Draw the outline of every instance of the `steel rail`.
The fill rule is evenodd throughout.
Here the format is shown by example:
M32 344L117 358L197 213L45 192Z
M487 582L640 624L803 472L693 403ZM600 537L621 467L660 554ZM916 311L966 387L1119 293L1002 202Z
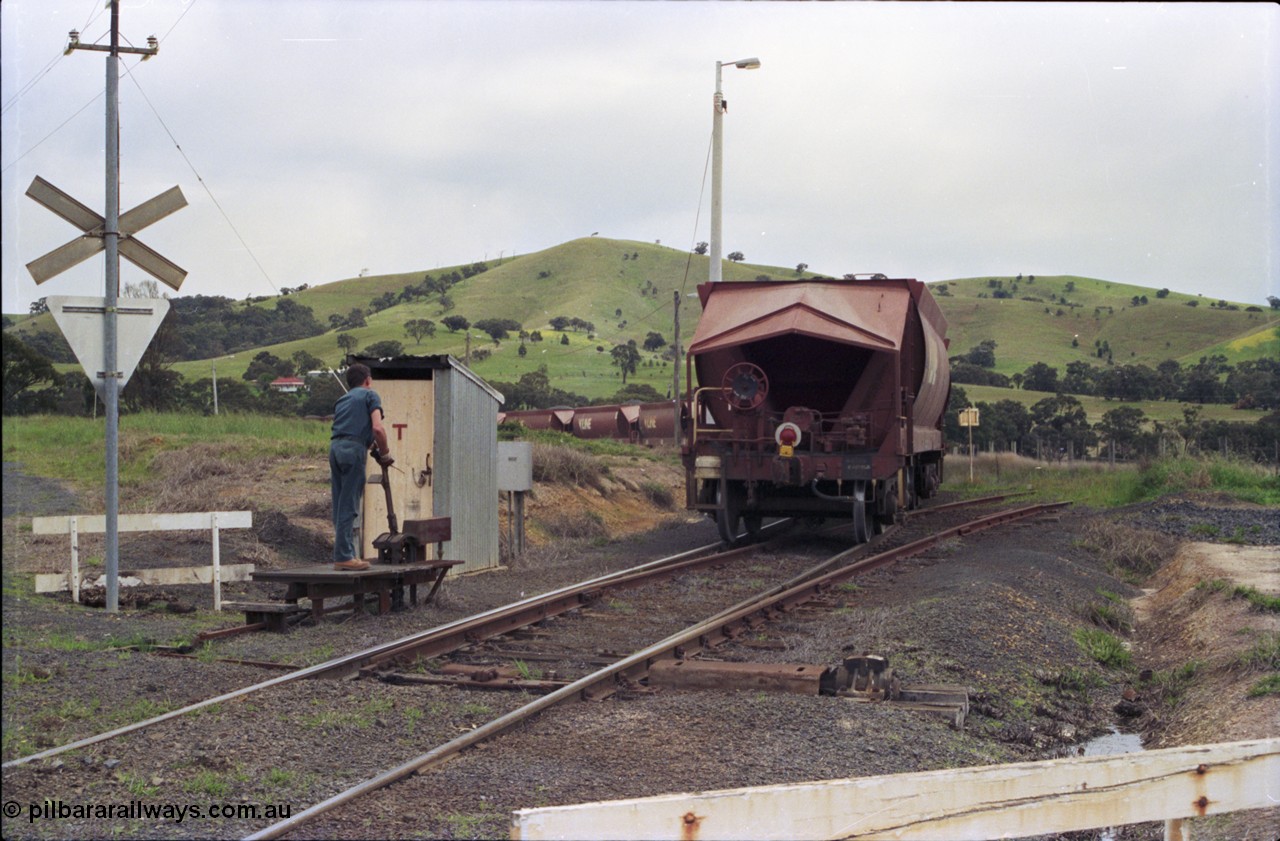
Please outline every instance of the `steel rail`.
M754 615L773 609L786 610L811 599L844 579L919 553L950 537L969 534L1019 519L1038 515L1071 503L1053 503L1026 507L986 516L820 575L764 598L757 595L561 688L461 736L246 837L245 841L276 838L326 812L413 774L422 772L564 700L585 695L601 684L621 676L644 673L652 661L677 654L688 655L686 645L697 642L699 648L711 645L712 634L717 632L725 639L732 639L732 626ZM834 559L846 558L860 550L861 546L837 554Z
M0 764L0 769L8 769L116 738L221 703L289 682L333 673L350 674L388 653L401 651L414 644L429 645L433 638L468 630L475 636L486 622L502 623L504 618L516 613L537 614L539 604L570 599L624 582L634 583L646 574L659 575L666 569L688 564L692 560L713 563L762 548L762 543L717 554L720 543L702 546L671 556L567 586L408 636L298 670L191 704L181 708ZM785 529L785 521L765 527L780 534Z
M1014 497L1025 496L1033 491L1023 490L1021 491L1012 491L984 497L961 500L953 502L914 509L904 512L905 516L909 519L913 517L926 515L938 512L977 505L1003 501Z

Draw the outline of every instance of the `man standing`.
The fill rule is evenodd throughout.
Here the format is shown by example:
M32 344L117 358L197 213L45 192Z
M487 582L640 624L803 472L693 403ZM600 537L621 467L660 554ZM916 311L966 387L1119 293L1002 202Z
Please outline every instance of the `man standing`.
M390 456L387 435L382 423L383 413L380 397L372 388L371 370L364 364L355 363L347 369L345 377L349 391L337 401L334 412L329 460L331 471L331 486L335 535L334 561L336 570L358 571L370 568L368 562L356 557L353 528L365 481L365 464L370 447L376 444L375 456L381 466L389 466L394 462Z

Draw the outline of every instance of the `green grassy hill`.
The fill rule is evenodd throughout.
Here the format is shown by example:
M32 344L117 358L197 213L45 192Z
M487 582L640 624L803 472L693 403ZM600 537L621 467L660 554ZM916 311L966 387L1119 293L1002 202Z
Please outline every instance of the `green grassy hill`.
M996 370L1007 375L1022 371L1038 360L1064 371L1068 362L1083 361L1100 366L1106 362L1096 354L1099 342L1108 343L1114 364L1145 364L1153 367L1166 358L1192 364L1203 356L1221 352L1231 364L1264 357L1280 358L1280 313L1263 307L1228 303L1236 309L1221 308L1217 300L1171 292L1159 299L1156 290L1088 278L1065 276L1036 276L1034 280L1010 278L969 278L937 284L947 291L937 299L948 319L952 355L962 354L986 339L996 340ZM1015 297L1000 299L992 297L994 279ZM1134 297L1147 299L1147 303L1132 304Z
M471 348L490 350L489 358L472 363L477 373L489 380L514 381L545 364L554 386L592 399L612 395L623 383L608 351L617 343L635 340L640 347L651 330L671 342L673 294L681 292L681 333L686 346L695 329L701 307L693 293L708 275L708 257L651 243L590 237L490 263L488 270L458 282L448 290L454 306L445 312L436 300L419 299L367 315L367 326L351 330L359 349L382 340L402 341L407 353L465 355L467 343L464 333L451 333L440 324L446 315L463 315L472 322L487 318L512 318L529 331L541 330L544 341L529 343L522 359L515 335L499 344L472 328ZM1213 352L1225 355L1231 363L1267 356L1280 357L1280 312L1175 293L1158 298L1156 290L1079 276L968 278L931 284L950 323L951 354L959 355L988 338L996 340L996 371L1012 375L1041 360L1063 371L1068 362L1080 360L1103 366L1096 347L1106 341L1116 364L1155 364L1170 358L1187 364ZM440 277L462 267L344 279L292 293L291 299L312 309L322 325L333 315L344 316L388 292L396 294L430 274ZM343 355L333 330L311 338L243 351L216 361L219 377L238 378L261 349L285 358L302 349L337 367ZM659 353L642 352L644 362L629 382L645 383L666 395L672 385L672 364ZM725 281L751 281L763 275L780 280L815 276L789 268L725 263ZM594 339L583 332L558 333L548 323L558 315L593 322ZM407 321L421 318L436 321L437 335L417 343L403 330ZM49 315L11 318L18 333L57 329ZM176 363L173 368L189 379L209 378L213 360ZM996 390L990 400L1013 394L1012 390ZM253 305L274 308L277 297Z
M519 357L519 341L514 335L497 345L486 335L472 328L471 349L489 349L490 358L472 363L475 370L488 380L512 381L545 365L555 386L593 399L615 393L623 382L608 353L614 344L634 339L641 347L648 332L658 332L670 343L673 333L672 305L675 291L691 295L708 274L708 258L656 244L594 237L571 241L542 251L489 263L489 270L460 281L448 290L454 306L445 312L434 299L400 304L367 316L367 326L348 331L358 340L357 350L382 339L403 342L406 353L466 355L466 335L449 332L440 322L447 315L463 315L472 322L487 318L511 318L530 331L541 330L544 341L527 343L527 356ZM429 274L439 277L460 267L447 267L437 270L347 279L293 293L292 299L312 309L317 319L326 324L330 314L344 315L387 292L397 293ZM243 352L218 362L219 375L239 376L260 349L285 358L302 348L336 367L342 356L334 330L322 335ZM658 353L641 352L645 362L628 382L647 383L665 395L672 385L672 365ZM725 264L724 275L726 281L751 281L762 275L783 279L802 277L793 270L747 264ZM595 324L594 340L584 332L556 332L549 325L555 316L576 317ZM697 298L682 297L681 332L686 341L693 334L700 308ZM421 318L437 322L437 335L417 343L403 329L408 320ZM208 377L209 361L177 363L174 368L188 378ZM568 336L569 344L561 344L561 335ZM275 306L273 299L257 306Z

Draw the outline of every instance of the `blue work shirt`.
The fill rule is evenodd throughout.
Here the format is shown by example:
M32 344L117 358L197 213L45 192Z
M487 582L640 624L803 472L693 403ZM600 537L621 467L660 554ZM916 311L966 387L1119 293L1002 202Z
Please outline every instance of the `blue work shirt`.
M331 437L350 436L361 441L367 449L374 441L371 414L375 409L383 413L380 396L370 388L358 387L352 389L336 402Z

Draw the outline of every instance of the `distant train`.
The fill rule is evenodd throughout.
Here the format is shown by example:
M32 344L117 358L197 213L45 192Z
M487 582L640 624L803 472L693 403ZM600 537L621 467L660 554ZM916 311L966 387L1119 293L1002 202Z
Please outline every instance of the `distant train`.
M499 412L498 422L514 421L534 430L549 430L566 433L582 439L610 438L643 445L675 445L677 407L674 401L656 403L553 408Z
M943 423L950 387L945 318L925 285L915 279L890 279L877 274L868 279L706 283L698 288L704 310L687 353L690 389L685 401L688 418L684 449L687 507L711 514L725 543L736 542L742 524L751 535L768 516L837 517L852 519L855 541L864 542L897 514L936 492L943 475Z

